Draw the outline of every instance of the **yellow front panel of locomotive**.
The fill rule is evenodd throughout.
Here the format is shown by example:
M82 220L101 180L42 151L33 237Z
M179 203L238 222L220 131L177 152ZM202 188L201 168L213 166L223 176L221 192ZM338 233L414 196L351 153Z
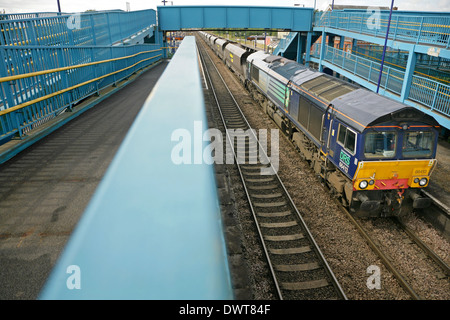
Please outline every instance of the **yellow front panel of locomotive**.
M358 168L353 179L355 190L363 190L359 187L361 180L371 181L373 179L374 183L368 185L364 190L383 189L394 186L398 186L395 188L419 187L425 187L428 183L424 186L420 186L418 182L413 182L417 177L419 181L423 177L429 178L433 168L435 167L436 162L435 158L430 160L405 160L383 161L362 161L358 163ZM399 181L397 185L394 182ZM405 183L407 179L407 186Z

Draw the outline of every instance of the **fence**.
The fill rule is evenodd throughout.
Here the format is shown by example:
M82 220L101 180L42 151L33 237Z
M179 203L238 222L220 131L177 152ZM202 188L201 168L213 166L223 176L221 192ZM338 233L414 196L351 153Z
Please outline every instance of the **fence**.
M450 17L447 13L440 16L416 16L400 12L398 13L394 12L391 20L389 32L389 38L395 40L400 40L424 44L431 44L448 48L450 47ZM381 37L385 37L389 18L389 13L374 12L358 12L332 11L322 14L316 14L314 27L329 27Z
M298 33L296 32L290 32L286 37L280 40L278 44L273 53L274 55L278 55L279 53L284 52L293 40Z
M0 78L0 141L8 139L17 134L21 136L26 132L61 113L68 108L72 108L73 104L129 76L138 70L162 58L162 50L159 45L136 45L115 47L110 46L100 47L0 47L1 58L8 63L0 65L1 74L11 75Z
M437 111L448 117L450 116L450 86L431 79L413 75L409 95L406 99L413 100L429 107L433 110ZM330 46L325 46L325 51L323 54L323 60L331 63L359 77L368 82L377 85L379 77L380 63L362 57ZM383 88L400 96L405 76L404 71L384 65L380 83L380 87ZM313 44L311 55L317 58L320 58L320 44Z
M0 27L1 29L0 44L10 46L27 46L31 45L48 46L59 46L63 45L76 46L110 45L152 25L156 24L156 12L153 10L140 10L142 11L122 12L116 11L108 12L84 13L53 15L49 13L44 14L0 15Z

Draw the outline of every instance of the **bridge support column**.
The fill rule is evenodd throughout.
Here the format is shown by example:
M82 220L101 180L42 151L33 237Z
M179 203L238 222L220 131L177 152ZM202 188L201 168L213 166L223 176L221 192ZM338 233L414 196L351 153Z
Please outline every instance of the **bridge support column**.
M359 40L355 39L352 39L352 53L356 51L357 45L357 41Z
M310 57L311 48L312 44L312 32L308 32L307 35L306 53L305 58L305 64L308 68L309 67Z
M339 49L342 50L344 49L345 37L343 36L339 36ZM340 73L336 72L336 77L339 78L340 78Z
M299 32L297 35L298 39L297 50L297 54L296 61L301 64L303 64L303 53L305 50L305 37Z
M324 30L323 32L322 30L321 44L320 57L319 64L318 68L319 72L323 72L323 67L322 62L324 58L324 55L326 43L327 39L326 40L327 35Z
M408 98L411 86L413 74L414 74L415 67L417 58L417 54L412 50L410 50L408 55L408 59L407 64L405 71L404 79L401 92L401 101L403 102Z

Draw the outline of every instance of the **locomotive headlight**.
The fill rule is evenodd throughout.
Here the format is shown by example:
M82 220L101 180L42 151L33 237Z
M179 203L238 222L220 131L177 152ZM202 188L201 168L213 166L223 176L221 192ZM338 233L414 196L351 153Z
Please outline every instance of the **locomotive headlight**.
M419 185L421 186L425 186L427 183L428 182L427 178L422 178L421 180L420 178Z
M362 180L359 184L359 188L362 189L363 189L367 188L368 184L369 183L365 180Z
M417 183L415 184L419 183L419 178L415 178L414 181L414 183Z

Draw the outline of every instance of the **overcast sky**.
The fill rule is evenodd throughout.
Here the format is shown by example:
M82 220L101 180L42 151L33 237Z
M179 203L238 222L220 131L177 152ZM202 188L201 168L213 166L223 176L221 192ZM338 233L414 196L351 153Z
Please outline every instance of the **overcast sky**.
M129 2L131 10L156 9L156 7L163 5L161 0L60 0L61 10L64 12L81 12L91 9L97 10L126 9L126 2ZM168 3L169 4L173 1L173 5L238 5L243 6L247 5L252 6L292 6L295 4L300 4L309 7L314 7L314 0L173 0ZM0 10L6 9L6 13L41 12L57 12L57 0L0 0ZM423 11L431 11L450 12L450 0L395 0L394 5L400 10ZM390 6L392 0L335 0L334 4L372 5L370 6ZM316 8L323 9L333 0L316 0Z

